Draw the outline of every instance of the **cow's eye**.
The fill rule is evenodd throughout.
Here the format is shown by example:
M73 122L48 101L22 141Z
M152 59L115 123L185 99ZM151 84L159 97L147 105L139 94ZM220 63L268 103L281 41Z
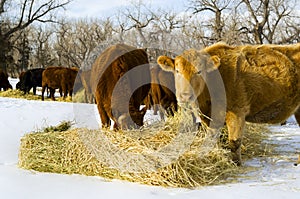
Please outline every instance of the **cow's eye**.
M202 70L198 70L200 71L196 72L197 75L200 75L202 72Z
M179 70L177 69L174 70L176 71L174 72L179 73Z

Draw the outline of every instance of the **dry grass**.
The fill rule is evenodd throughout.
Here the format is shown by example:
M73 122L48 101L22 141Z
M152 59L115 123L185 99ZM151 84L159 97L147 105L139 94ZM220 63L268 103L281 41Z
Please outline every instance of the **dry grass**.
M78 103L87 103L86 101L85 94L85 90L83 89L80 90L76 92L78 93L74 93L76 94L72 97L72 101Z
M10 89L6 91L1 91L0 93L0 97L4 97L17 98L31 100L41 100L41 96L39 95L35 95L31 92L28 94L24 94L24 92L16 89L14 90ZM64 100L62 97L56 98L56 101L71 102L72 100L69 96ZM45 101L51 101L51 99L46 97L45 96Z
M231 162L229 152L226 148L226 142L221 141L226 139L226 130L223 131L222 136L218 136L218 140L214 139L216 133L210 129L202 128L198 131L194 132L189 130L189 126L185 126L180 122L177 116L166 121L166 124L154 124L139 130L121 131L113 131L106 129L99 130L77 129L69 129L61 132L57 131L49 131L35 132L25 135L21 140L19 156L19 165L21 168L30 169L43 172L50 172L72 174L80 174L92 176L101 176L108 179L119 179L151 185L192 188L205 185L218 184L227 182L240 172L241 169ZM263 126L247 124L246 136L243 146L243 158L263 155L268 151L262 143L264 137L264 133L268 130Z
M0 92L0 97L4 97L19 98L30 100L41 100L41 96L35 95L32 94L34 93L30 93L25 95L23 91L18 90L14 90L10 89L9 90Z

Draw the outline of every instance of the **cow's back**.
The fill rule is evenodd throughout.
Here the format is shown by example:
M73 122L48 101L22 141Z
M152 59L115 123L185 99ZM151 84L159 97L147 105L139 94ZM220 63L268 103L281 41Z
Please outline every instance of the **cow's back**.
M68 87L68 89L73 89L75 84L75 82L79 69L75 67L71 67L73 68L66 68L65 71L66 69L65 82L64 82ZM81 80L80 82L77 83L80 84L81 84ZM80 87L79 85L78 87Z
M41 68L37 68L39 69L32 69L31 72L32 75L31 76L33 85L36 86L37 86L41 87L42 85L42 74L45 69Z
M93 65L91 72L91 82L92 92L95 93L97 87L99 87L98 92L102 92L105 97L110 98L115 86L120 79L120 77L126 73L133 68L141 65L148 64L148 60L146 52L143 50L139 49L123 44L118 44L107 49L98 57ZM135 74L129 74L128 78L130 81L124 80L124 85L123 85L126 89L121 92L125 93L128 88L131 93L130 85L140 85L140 83L145 82L150 83L150 76L149 69L143 70L144 69L135 71ZM144 89L139 89L134 95L139 98L139 96L143 97L144 90L150 89L148 85L148 88ZM120 65L123 68L119 68ZM119 98L122 98L121 94Z
M107 113L112 119L113 115L111 115L112 109L116 110L119 113L125 113L132 110L139 110L140 105L149 92L150 86L150 75L147 55L144 50L135 48L124 44L118 44L107 49L98 57L93 65L91 72L91 84L92 90L95 94L97 105L105 107ZM128 96L131 97L128 103ZM112 100L112 95L114 95L114 100ZM115 87L118 83L119 86Z
M99 82L100 78L103 79L107 78L111 75L112 71L112 66L114 65L121 64L121 59L125 60L124 59L124 55L137 49L131 46L130 46L123 44L119 44L112 46L101 53L99 57L97 58L92 66L91 73L91 82L92 92L95 92L97 86ZM114 78L112 81L116 81Z
M43 87L44 86L55 88L59 88L60 86L62 75L61 75L63 71L62 72L63 67L49 66L43 71L42 76Z
M223 79L226 91L227 101L227 109L236 111L236 109L246 112L246 120L250 122L265 123L279 123L294 113L300 101L300 79L298 67L294 63L288 56L279 51L272 49L269 45L253 46L245 46L233 48L233 47L209 51L209 47L207 52L212 55L218 55L221 59L221 64L219 68L220 73Z

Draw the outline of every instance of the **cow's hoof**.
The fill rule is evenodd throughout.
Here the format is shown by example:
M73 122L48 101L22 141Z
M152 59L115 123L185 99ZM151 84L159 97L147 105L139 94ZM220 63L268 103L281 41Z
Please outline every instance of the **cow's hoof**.
M232 161L238 166L241 166L241 139L236 139L238 140L230 140L229 143L229 147L231 150L232 157Z
M242 165L241 160L242 159L236 158L238 159L232 158L232 160L237 166L241 166Z

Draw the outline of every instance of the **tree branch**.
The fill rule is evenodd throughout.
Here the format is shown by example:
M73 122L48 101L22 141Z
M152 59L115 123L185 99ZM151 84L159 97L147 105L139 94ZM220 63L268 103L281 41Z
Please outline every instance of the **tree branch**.
M60 4L59 0L56 2L59 2L55 5L53 4L57 1L56 0L52 0L48 2L43 4L40 6L34 11L32 9L34 6L35 0L31 0L30 3L31 3L30 6L28 13L28 18L26 22L23 21L25 15L26 9L26 7L28 0L24 0L20 19L19 18L19 23L15 26L11 28L5 33L3 34L4 38L7 38L12 34L17 31L24 29L34 22L36 21L44 23L49 22L54 22L56 21L52 20L51 14L49 19L43 19L43 17L50 13L52 11L57 9L62 8L66 5L72 1L70 0L66 0L65 2L61 3ZM46 7L46 11L42 9ZM33 12L32 16L29 15Z

